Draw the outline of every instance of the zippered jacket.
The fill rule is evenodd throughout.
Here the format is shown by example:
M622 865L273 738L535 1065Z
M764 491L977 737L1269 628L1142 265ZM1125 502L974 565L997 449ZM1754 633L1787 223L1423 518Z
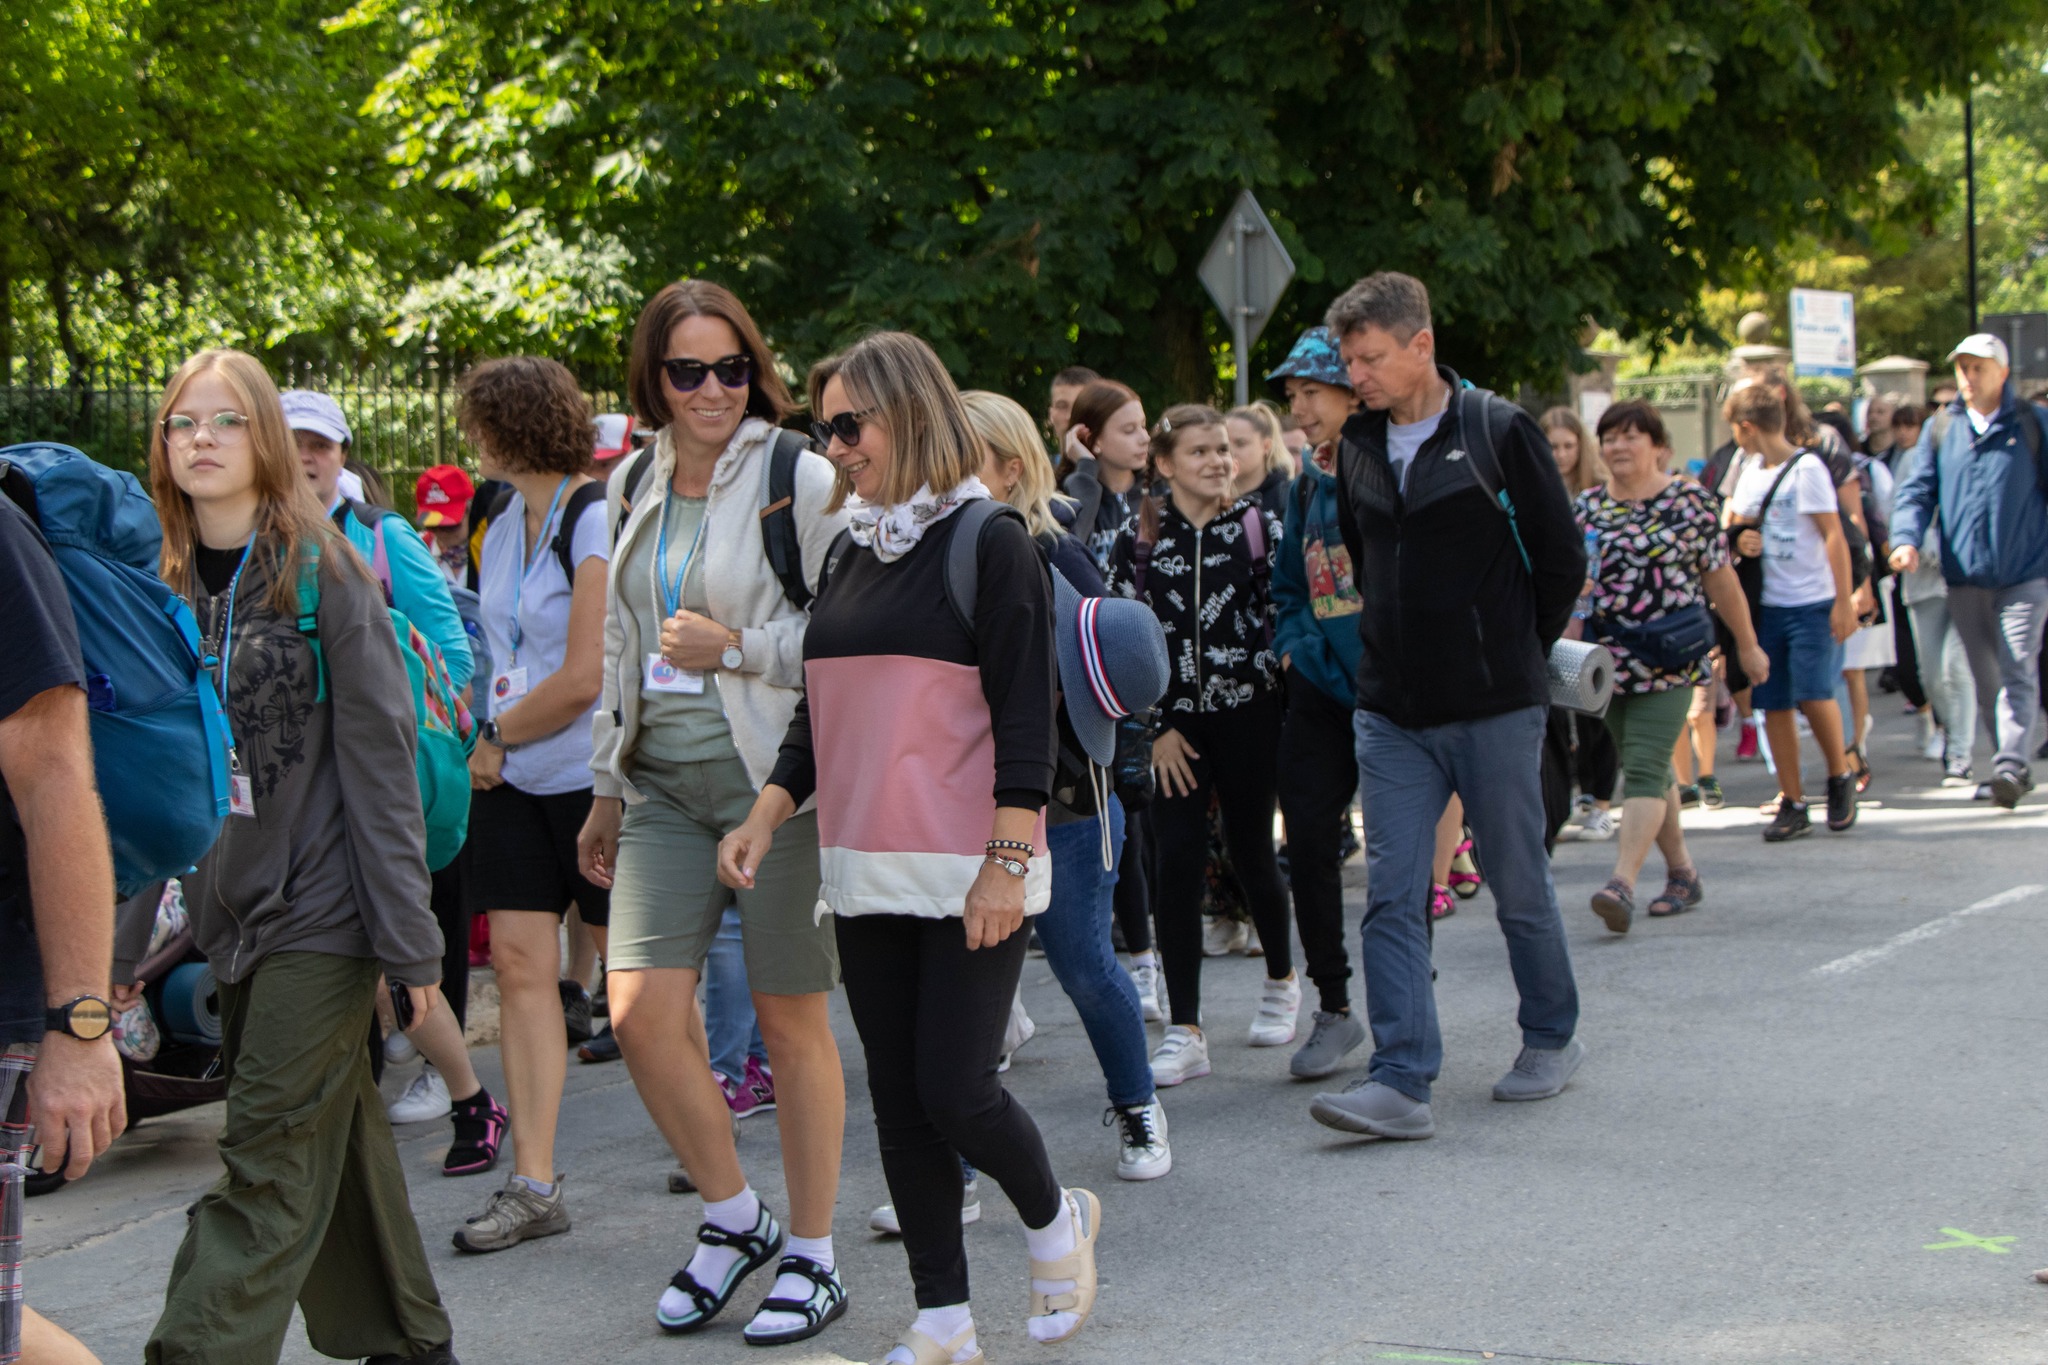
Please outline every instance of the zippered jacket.
M2028 411L2008 382L1999 409L1981 437L1974 431L1960 396L1945 409L1946 423L1929 420L1910 461L1911 469L1895 492L1891 545L1920 548L1930 527L1939 527L1941 572L1948 585L1997 589L2048 576L2048 480L2041 465L2048 453L2029 448L2041 439L2042 425L2038 412ZM1934 445L1937 426L1945 425L1938 450Z
M1356 706L1356 677L1361 655L1359 624L1362 603L1353 575L1350 553L1342 541L1337 481L1310 460L1284 496L1284 542L1273 558L1272 590L1276 617L1274 652L1323 693L1349 707Z

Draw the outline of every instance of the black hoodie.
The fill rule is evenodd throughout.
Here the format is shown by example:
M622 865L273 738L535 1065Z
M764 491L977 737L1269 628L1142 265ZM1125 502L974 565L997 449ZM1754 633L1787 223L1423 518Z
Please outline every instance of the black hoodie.
M1503 510L1491 503L1471 466L1456 373L1438 366L1454 397L1438 429L1417 451L1404 491L1386 454L1387 412L1361 411L1344 426L1337 456L1340 524L1362 600L1359 705L1409 729L1475 719L1549 703L1546 652L1562 634L1585 578L1584 542L1546 440L1529 415L1500 397L1489 398L1496 456L1530 562L1526 569Z

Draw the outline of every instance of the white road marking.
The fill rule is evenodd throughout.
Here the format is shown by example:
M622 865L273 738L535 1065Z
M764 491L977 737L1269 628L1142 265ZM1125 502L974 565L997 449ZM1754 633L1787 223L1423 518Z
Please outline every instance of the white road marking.
M1908 946L1935 938L1957 927L1964 918L2033 897L2048 889L2041 885L2024 883L1901 933L1884 942L1823 964L1809 973L1814 979L1847 975L1871 966Z

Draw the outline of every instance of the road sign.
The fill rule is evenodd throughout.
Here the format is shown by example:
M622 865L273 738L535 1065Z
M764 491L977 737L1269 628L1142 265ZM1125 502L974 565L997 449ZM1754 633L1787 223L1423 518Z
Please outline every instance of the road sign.
M1982 330L2004 339L2009 347L2012 378L2017 381L2048 380L2048 312L1985 314L1980 323Z
M1295 274L1294 264L1249 188L1240 194L1202 261L1198 275L1213 300L1231 324L1237 375L1235 391L1237 405L1249 401L1249 349L1271 318L1275 306Z
M1820 376L1854 377L1856 357L1853 295L1845 292L1793 288L1790 299L1793 363L1801 377Z

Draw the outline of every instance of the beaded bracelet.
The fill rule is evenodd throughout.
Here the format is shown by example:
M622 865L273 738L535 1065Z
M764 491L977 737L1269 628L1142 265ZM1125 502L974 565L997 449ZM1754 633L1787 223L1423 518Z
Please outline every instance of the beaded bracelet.
M992 853L998 850L1005 849L1013 850L1024 854L1027 858L1034 855L1036 851L1034 845L1028 842L1009 840L989 840L985 847L985 851Z

